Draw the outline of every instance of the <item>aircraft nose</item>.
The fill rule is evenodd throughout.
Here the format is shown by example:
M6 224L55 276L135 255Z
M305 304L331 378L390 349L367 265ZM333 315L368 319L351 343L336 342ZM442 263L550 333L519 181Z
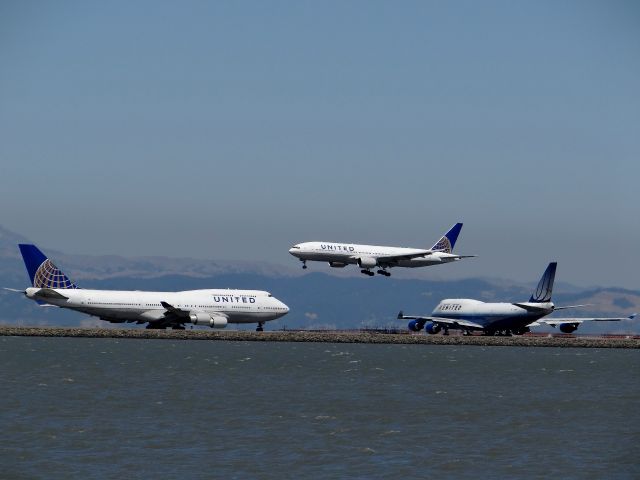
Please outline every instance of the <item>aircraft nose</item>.
M280 307L283 309L284 313L285 314L289 312L290 310L288 306L282 302L280 302Z

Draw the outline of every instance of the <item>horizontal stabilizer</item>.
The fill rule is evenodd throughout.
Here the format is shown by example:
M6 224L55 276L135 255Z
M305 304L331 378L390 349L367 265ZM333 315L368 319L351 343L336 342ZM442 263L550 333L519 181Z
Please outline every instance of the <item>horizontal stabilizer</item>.
M34 296L38 297L39 298L44 298L57 299L66 300L70 297L65 296L61 294L55 290L47 288L43 288L35 292Z
M566 309L584 307L588 306L592 306L595 304L582 304L580 305L572 305L566 306L554 307L554 310L562 310Z
M512 304L525 310L529 312L550 312L551 310L550 308L533 305L529 303L512 303Z
M26 293L24 289L16 289L7 287L3 287L4 290L10 291L12 292L25 294Z

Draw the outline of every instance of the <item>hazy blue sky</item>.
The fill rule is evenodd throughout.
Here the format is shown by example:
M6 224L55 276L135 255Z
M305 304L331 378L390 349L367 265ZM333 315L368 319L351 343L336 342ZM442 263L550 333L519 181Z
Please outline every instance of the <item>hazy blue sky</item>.
M455 221L465 221L458 251L479 254L480 258L424 271L444 279L475 274L536 281L549 260L559 260L559 279L581 285L616 285L640 289L640 215L638 187L640 168L640 4L630 1L310 2L4 1L0 11L0 223L42 245L70 253L187 256L228 259L247 258L297 265L286 251L293 242L327 240L428 247Z

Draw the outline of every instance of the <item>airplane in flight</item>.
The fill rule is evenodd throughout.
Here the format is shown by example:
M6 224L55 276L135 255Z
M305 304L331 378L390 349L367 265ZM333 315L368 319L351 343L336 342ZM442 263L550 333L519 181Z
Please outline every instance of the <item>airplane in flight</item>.
M633 319L636 315L635 313L628 317L594 318L557 318L546 320L541 319L555 311L584 306L577 305L558 307L553 304L551 297L558 262L552 262L548 266L528 302L504 303L488 303L471 299L448 299L442 300L429 316L420 316L404 315L402 311L398 314L398 319L411 320L408 325L409 330L416 332L423 329L430 334L437 334L442 330L445 336L450 328L464 330L466 334L470 334L472 330L482 331L487 335L503 334L507 335L512 334L520 335L529 332L530 328L544 324L559 328L562 333L573 333L581 323L588 321L619 321Z
M185 324L202 325L214 328L224 328L230 323L257 323L256 331L263 331L263 323L282 317L290 311L287 305L272 296L269 292L256 290L210 289L170 292L94 290L79 288L34 245L20 243L19 248L33 286L23 290L7 289L18 292L42 305L56 306L85 313L113 323L129 323L146 324L148 329L164 329L168 327L175 329L184 329Z
M429 249L422 249L326 242L308 242L296 244L289 249L289 253L303 262L303 269L307 268L306 261L312 261L327 262L332 268L343 268L351 263L359 266L363 275L374 276L373 268L378 268L377 273L388 277L392 274L386 270L393 267L405 267L410 268L430 266L453 262L464 258L475 257L475 255L457 255L452 252L463 224L457 223Z

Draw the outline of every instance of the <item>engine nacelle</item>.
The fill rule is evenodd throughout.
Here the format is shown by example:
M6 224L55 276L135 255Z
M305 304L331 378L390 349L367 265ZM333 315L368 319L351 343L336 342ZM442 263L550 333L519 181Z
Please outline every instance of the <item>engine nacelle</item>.
M329 262L330 267L335 268L343 268L347 266L347 263L339 262Z
M197 312L195 313L191 313L189 316L190 321L195 325L206 325L212 328L224 328L228 325L228 321L226 317L218 316L212 316L207 313L203 312Z
M432 322L427 322L424 327L426 332L429 334L435 334L439 333L441 329L440 325L437 324Z
M410 331L417 332L421 329L419 327L418 329L418 324L416 320L411 320L408 324L408 328Z
M212 317L211 321L210 322L210 327L213 328L224 328L226 327L228 323L228 319L225 317Z
M362 268L372 268L376 266L377 264L377 259L376 259L372 257L362 257L358 258L358 265Z
M578 324L570 323L563 323L559 325L559 330L564 333L573 333L578 328Z

